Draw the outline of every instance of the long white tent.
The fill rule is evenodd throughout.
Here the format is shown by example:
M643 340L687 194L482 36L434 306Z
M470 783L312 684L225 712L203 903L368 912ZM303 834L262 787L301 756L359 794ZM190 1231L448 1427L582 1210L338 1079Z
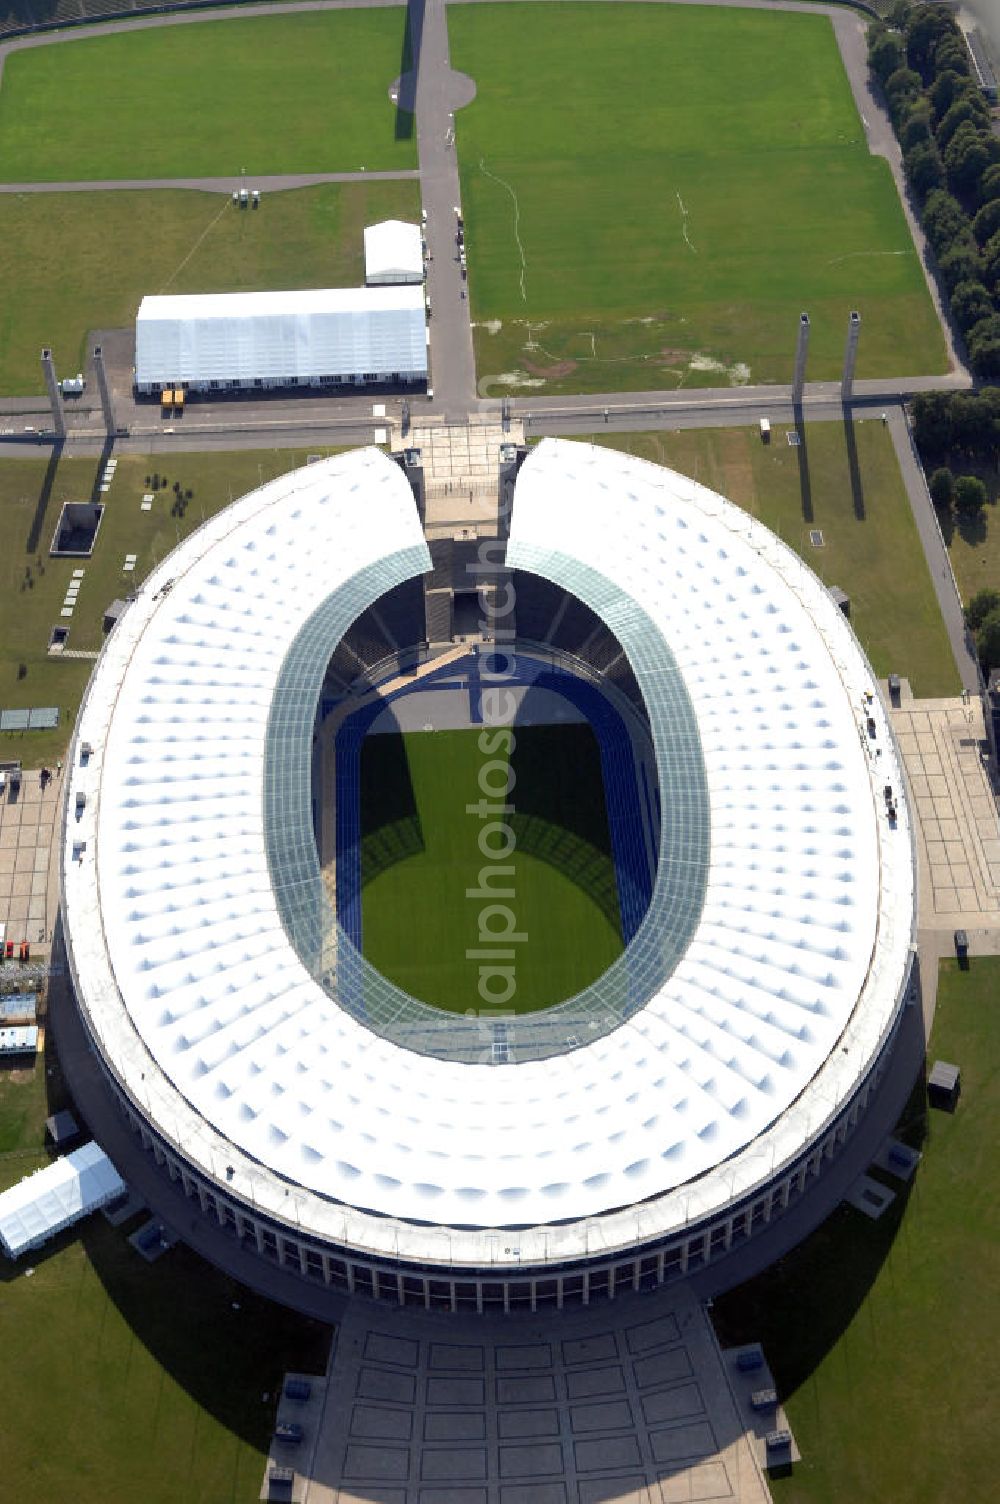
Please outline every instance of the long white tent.
M135 385L140 393L156 393L166 387L194 390L330 385L343 383L414 382L426 380L428 364L424 299L421 287L398 285L363 288L175 296L147 296L141 302L136 323Z
M0 1194L0 1245L9 1258L16 1258L28 1250L38 1247L60 1232L125 1193L126 1187L111 1161L96 1142L91 1141L72 1153L58 1159Z

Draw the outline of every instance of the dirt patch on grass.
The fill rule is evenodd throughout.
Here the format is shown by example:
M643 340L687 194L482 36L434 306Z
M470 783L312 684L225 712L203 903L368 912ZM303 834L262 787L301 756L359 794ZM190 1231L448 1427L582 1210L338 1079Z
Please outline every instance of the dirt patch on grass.
M540 366L526 360L524 361L525 369L532 375L552 380L563 378L573 373L577 368L577 362L572 360L563 360L547 366Z

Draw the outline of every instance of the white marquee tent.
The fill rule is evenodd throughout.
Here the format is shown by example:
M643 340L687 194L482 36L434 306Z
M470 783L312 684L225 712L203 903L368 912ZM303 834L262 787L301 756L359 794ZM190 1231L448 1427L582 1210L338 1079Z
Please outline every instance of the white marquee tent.
M226 294L147 296L141 302L136 323L135 385L140 392L157 393L165 387L185 386L191 390L318 385L348 382L424 381L428 367L425 310L422 288L408 286Z
M366 282L369 286L408 283L422 283L424 270L421 231L418 225L396 220L387 220L365 228L364 235Z
M11 1259L27 1251L40 1246L61 1231L123 1194L127 1188L111 1161L96 1142L91 1141L72 1153L58 1159L0 1194L0 1246Z

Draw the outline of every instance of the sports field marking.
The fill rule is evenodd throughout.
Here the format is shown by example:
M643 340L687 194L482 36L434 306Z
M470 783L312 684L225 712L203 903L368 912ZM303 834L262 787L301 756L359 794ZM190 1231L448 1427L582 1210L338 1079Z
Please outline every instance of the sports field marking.
M526 287L526 260L523 247L519 233L519 205L517 195L511 185L488 169L485 164L485 159L480 158L480 168L485 175L502 186L510 195L514 204L514 234L521 262L520 279L520 289L523 302L527 302Z
M884 251L867 251L863 250L853 252L828 260L826 265L835 265L847 260L859 257L883 257L890 256L895 257L911 255L911 251L906 250Z
M688 230L688 212L681 197L679 191L675 191L682 218L682 234L686 243L694 255L698 253L690 238Z
M202 243L222 217L231 207L230 199L226 197L221 210L212 219L199 235L190 249L161 288L160 293L165 293L195 254Z

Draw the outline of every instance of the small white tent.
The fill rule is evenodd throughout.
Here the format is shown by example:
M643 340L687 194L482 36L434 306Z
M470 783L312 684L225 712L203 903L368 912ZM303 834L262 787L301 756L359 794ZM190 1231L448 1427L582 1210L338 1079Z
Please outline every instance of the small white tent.
M421 231L418 225L396 220L388 220L365 228L364 235L366 282L369 286L390 284L422 282L424 269Z
M0 1194L0 1246L11 1259L41 1245L61 1231L123 1194L127 1188L111 1161L95 1141L91 1141L74 1152L56 1160Z

